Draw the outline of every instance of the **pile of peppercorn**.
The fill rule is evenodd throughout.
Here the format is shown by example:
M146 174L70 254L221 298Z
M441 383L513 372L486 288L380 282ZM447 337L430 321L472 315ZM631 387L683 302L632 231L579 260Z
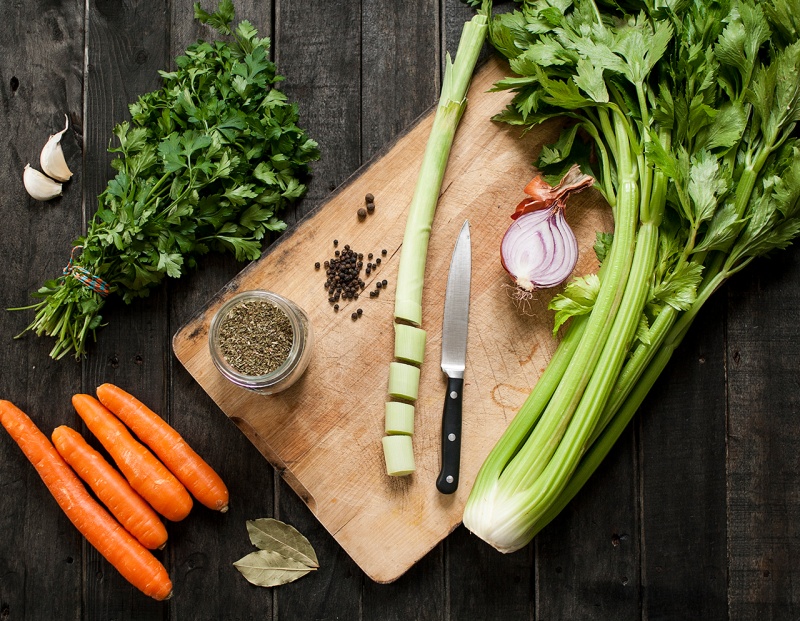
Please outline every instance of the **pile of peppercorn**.
M336 303L341 298L346 300L351 299L358 299L359 292L365 288L365 283L360 277L360 272L363 265L363 255L352 250L349 245L345 245L343 251L335 250L335 256L324 263L327 277L325 288L329 294L329 302ZM338 241L334 239L334 246L338 245Z
M339 311L339 300L356 300L367 285L361 277L361 271L364 267L365 275L369 276L378 269L381 263L381 257L374 258L373 252L367 255L367 262L365 266L363 253L358 253L346 243L341 251L336 249L333 256L321 266L319 262L315 262L315 270L324 267L326 274L326 279L324 287L328 294L328 300L333 306L334 311ZM378 297L381 290L387 287L388 281L384 279L376 282L376 288L369 293L371 298ZM351 316L355 320L362 316L363 311L359 308ZM333 240L334 249L338 247L338 240ZM387 250L381 250L382 257L387 255Z

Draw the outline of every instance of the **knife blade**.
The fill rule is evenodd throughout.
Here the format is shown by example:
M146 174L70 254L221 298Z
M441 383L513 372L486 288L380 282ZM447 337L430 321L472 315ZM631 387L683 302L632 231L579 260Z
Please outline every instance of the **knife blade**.
M445 296L442 341L441 367L447 378L447 389L443 408L442 425L442 445L441 470L436 482L437 489L444 494L453 494L458 486L459 479L461 444L463 379L466 359L471 271L471 242L469 221L465 221L455 245L450 265Z

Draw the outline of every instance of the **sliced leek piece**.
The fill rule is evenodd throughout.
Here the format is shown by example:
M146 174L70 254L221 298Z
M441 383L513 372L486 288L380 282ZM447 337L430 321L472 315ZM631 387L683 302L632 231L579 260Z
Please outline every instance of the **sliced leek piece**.
M413 405L406 403L392 401L386 402L385 411L385 433L388 435L412 435L414 431L414 417L415 409Z
M395 323L395 350L394 355L396 359L418 365L422 364L425 352L426 336L426 331L420 328L404 324Z
M415 401L418 397L420 373L420 368L400 362L391 362L389 372L388 392L391 397Z
M415 472L415 464L413 451L412 438L408 435L392 435L382 437L383 450L385 459L387 474L391 476L405 476Z

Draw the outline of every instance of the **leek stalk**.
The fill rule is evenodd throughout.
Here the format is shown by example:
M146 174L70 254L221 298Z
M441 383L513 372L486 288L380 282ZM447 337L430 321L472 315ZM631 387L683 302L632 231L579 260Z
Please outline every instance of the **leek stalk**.
M409 332L408 326L419 327L422 321L422 296L429 239L443 178L458 125L467 104L466 94L488 29L488 16L481 12L465 23L454 61L447 56L441 94L424 154L408 213L398 268L394 317L398 339L413 338L413 343L397 341L395 349L396 361L391 363L389 382L389 397L415 401L418 393L419 371L425 344L425 331ZM406 463L403 468L389 468L392 456L385 452L396 445L395 441L383 442L389 475L407 475L415 470ZM408 451L408 445L403 443L403 449Z

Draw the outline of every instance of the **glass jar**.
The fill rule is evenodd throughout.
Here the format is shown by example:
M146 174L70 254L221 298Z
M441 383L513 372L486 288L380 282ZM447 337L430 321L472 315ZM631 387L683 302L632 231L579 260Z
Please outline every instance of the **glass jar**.
M314 338L312 326L306 313L297 305L283 296L267 291L253 290L240 293L234 296L221 307L212 319L209 332L209 344L211 356L215 366L222 375L234 384L252 391L267 395L274 394L288 388L298 380L306 369L310 361ZM263 375L249 375L238 370L230 364L224 355L221 340L221 328L232 312L249 302L268 302L285 314L291 326L292 344L285 359L277 368Z

